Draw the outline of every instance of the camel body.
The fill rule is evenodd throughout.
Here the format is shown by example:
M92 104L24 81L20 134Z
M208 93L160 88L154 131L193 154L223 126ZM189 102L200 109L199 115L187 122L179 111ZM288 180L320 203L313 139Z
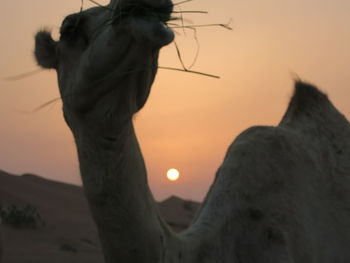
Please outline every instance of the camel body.
M193 225L182 236L194 241L197 258L194 262L257 262L261 263L276 262L316 262L326 263L335 262L347 262L350 257L350 223L349 219L350 195L350 126L345 117L336 110L326 96L310 85L298 82L286 114L277 127L253 127L243 132L229 148L224 161L217 173L215 181Z
M196 218L190 228L179 234L173 233L160 216L148 185L145 166L133 127L132 118L145 104L157 71L157 59L160 48L173 40L174 34L165 24L170 18L173 6L169 0L113 0L106 7L95 7L67 17L62 24L60 40L54 41L49 32L41 31L36 34L35 56L40 67L56 69L63 106L64 117L75 138L85 194L98 230L106 263L113 263L272 263L346 263L350 257L350 197L350 124L334 107L325 95L309 84L297 82L295 92L284 117L278 127L253 127L242 133L229 148L224 161L216 174L216 178Z

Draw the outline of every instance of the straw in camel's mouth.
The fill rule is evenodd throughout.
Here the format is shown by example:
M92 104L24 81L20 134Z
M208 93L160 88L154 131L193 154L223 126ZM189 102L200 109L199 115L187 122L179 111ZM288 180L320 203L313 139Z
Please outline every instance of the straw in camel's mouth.
M148 5L144 3L140 4L125 4L115 10L116 19L121 19L129 17L136 17L146 19L155 19L164 23L168 22L171 18L171 14L173 10L173 5L171 1L170 0L167 4L158 6L154 6Z

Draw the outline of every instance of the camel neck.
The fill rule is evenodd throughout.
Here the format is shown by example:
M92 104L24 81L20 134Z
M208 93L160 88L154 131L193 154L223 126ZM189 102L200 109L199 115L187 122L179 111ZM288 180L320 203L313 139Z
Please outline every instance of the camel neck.
M97 226L107 263L112 262L112 259L121 259L117 262L158 262L159 258L163 233L153 198L148 186L145 166L133 127L132 121L129 121L112 141L92 134L76 137L81 172L85 193L94 219Z

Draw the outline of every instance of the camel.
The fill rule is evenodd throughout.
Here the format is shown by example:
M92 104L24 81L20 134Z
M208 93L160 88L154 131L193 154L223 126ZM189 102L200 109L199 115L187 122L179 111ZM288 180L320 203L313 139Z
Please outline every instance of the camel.
M0 263L2 262L3 255L3 251L2 236L2 228L1 230L2 226L2 220L0 215Z
M40 67L57 70L59 88L63 103L63 113L67 124L71 130L76 143L84 191L101 240L105 262L145 263L349 263L350 254L350 128L348 120L334 107L326 95L310 84L296 80L294 93L282 121L275 127L258 126L250 128L239 135L229 147L225 159L216 174L215 180L198 214L190 227L181 233L174 233L164 221L158 211L147 182L146 169L133 126L133 115L144 107L157 71L157 60L160 49L173 41L174 33L164 24L170 19L173 7L171 0L111 0L107 6L98 6L67 16L62 24L59 40L54 40L48 30L41 30L36 34L35 57Z

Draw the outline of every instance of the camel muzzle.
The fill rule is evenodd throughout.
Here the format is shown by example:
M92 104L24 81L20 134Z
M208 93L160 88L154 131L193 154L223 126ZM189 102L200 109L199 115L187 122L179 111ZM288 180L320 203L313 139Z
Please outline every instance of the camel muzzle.
M157 15L161 14L166 17L167 17L164 21L162 20L164 22L168 21L173 10L173 4L171 0L111 0L109 6L109 8L113 9L117 11L118 10L126 10L130 11L130 13L143 11L144 15L148 14L157 14Z

